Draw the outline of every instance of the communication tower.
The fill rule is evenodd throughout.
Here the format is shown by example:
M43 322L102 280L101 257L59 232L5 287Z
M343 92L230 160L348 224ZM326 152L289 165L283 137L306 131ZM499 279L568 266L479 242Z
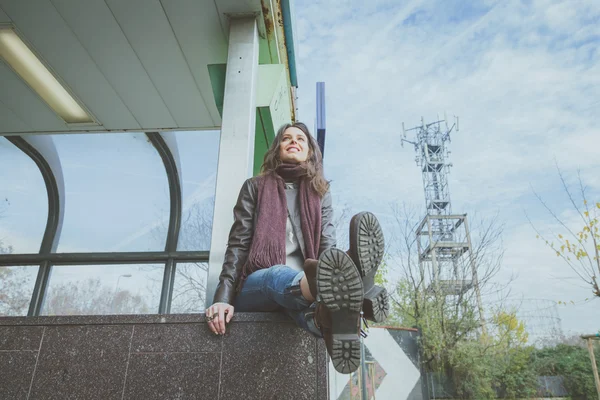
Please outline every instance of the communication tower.
M429 274L429 290L447 296L460 296L471 290L475 290L475 297L483 329L485 332L485 322L477 273L466 214L453 214L448 183L448 176L452 164L448 161L450 152L447 145L451 139L451 133L459 129L457 116L450 127L447 118L426 124L421 118L421 125L407 130L402 126L403 132L402 145L408 143L413 145L416 153L415 163L421 168L426 208L426 214L416 230L420 272L423 277ZM406 139L407 132L416 131L416 136L413 141Z

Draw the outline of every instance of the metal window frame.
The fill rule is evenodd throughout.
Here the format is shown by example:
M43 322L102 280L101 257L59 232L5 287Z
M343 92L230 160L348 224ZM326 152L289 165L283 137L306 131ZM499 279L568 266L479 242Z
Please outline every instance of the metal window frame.
M62 266L108 265L113 264L138 264L165 263L170 259L178 263L201 262L208 262L209 251L188 251L166 252L157 251L155 252L124 252L104 253L100 252L84 253L19 254L14 254L0 255L0 267L15 266L23 266L38 265L46 261L53 265Z
M39 269L31 299L27 316L39 316L42 309L52 269L56 265L104 265L164 263L164 272L158 314L169 314L171 305L177 262L209 262L209 251L177 251L183 209L182 204L182 191L178 161L160 132L147 132L145 134L162 159L169 185L170 197L170 215L165 247L164 251L134 252L55 253L56 236L62 220L59 191L56 177L49 163L41 153L21 136L5 136L9 141L34 161L42 175L48 196L48 218L39 253L29 254L10 254L0 255L0 267L39 265Z
M145 133L161 157L163 161L169 184L170 198L170 217L166 242L165 247L165 252L173 252L177 250L177 245L179 236L182 214L182 190L177 163L173 154L161 134L157 132ZM167 314L170 312L172 296L176 271L176 264L173 258L168 258L166 262L163 279L159 307L159 314Z
M61 210L58 186L56 178L52 169L45 157L23 138L18 136L11 136L6 138L14 145L33 160L42 175L46 187L48 202L48 214L46 226L40 247L39 255L45 255L50 254L55 248L55 241L60 221L60 214ZM36 316L40 314L44 301L52 269L52 265L48 260L44 259L39 263L39 268L27 315L28 316Z
M60 217L60 201L57 181L50 165L43 155L38 151L22 137L14 136L5 137L14 145L31 158L39 169L41 173L46 187L48 200L48 213L47 222L40 248L40 253L50 253L53 249L54 242L59 225Z

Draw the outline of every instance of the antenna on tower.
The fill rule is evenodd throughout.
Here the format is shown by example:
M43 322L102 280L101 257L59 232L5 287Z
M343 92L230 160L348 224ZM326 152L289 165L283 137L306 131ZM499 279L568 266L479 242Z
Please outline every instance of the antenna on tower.
M406 142L414 145L416 156L415 160L421 171L425 196L426 214L417 231L417 238L420 269L432 271L429 290L448 296L458 296L474 288L483 334L486 330L482 302L466 214L452 214L448 176L452 164L448 159L449 151L446 146L450 141L450 134L454 128L458 131L458 117L455 116L456 122L449 126L445 112L444 119L426 124L421 116L421 125L410 129L416 131L415 142L405 139L407 131L402 123L403 134L402 143ZM459 266L464 264L466 258L466 265L471 265L470 278L459 270Z
M444 112L444 119L446 128L446 132L447 131L451 130L449 129L447 117L446 112Z

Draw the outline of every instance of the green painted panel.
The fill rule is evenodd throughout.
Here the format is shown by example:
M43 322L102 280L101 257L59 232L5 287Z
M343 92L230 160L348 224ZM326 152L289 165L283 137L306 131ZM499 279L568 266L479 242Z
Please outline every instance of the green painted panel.
M207 66L208 70L216 106L222 118L223 108L224 95L226 72L226 64L209 64Z
M271 64L272 63L269 45L268 40L260 38L262 39L259 39L259 65L267 64Z
M261 65L259 69L257 95L257 104L255 130L254 164L253 171L255 175L259 174L265 153L275 137L276 132L280 126L291 121L290 97L285 68L281 65ZM226 71L226 64L210 64L208 69L216 105L222 117Z
M269 125L270 115L268 108L264 107L258 107L256 114L256 122L254 156L254 163L253 172L255 176L259 174L263 162L264 156L270 145L274 137L273 133L269 131Z

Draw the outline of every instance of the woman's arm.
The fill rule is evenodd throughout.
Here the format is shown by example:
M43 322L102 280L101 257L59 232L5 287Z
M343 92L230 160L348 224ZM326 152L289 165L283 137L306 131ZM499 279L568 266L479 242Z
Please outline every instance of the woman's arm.
M336 247L336 234L335 227L333 223L333 211L331 195L328 190L321 201L321 237L319 251L319 255L324 251L332 247Z
M235 298L235 289L243 267L247 259L253 235L254 215L257 191L254 180L251 178L244 182L239 194L237 202L234 208L234 222L230 231L224 262L215 293L213 303L226 303L233 305Z

